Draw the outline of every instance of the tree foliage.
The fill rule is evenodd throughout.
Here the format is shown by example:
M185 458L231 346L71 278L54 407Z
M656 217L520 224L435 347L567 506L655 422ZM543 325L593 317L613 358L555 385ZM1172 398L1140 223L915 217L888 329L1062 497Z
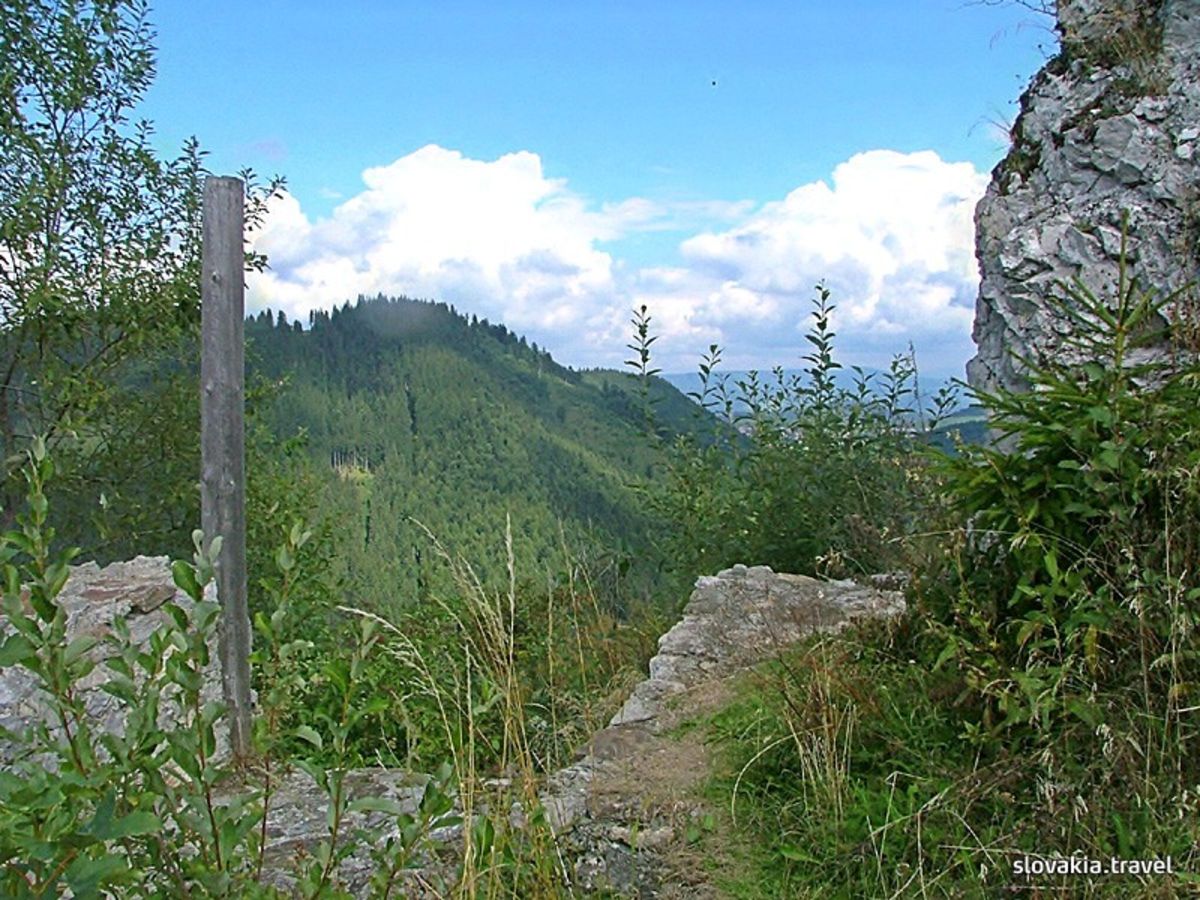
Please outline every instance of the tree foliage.
M0 316L4 320L0 353L0 448L10 460L31 433L45 434L53 442L67 431L83 429L90 413L100 406L119 364L169 338L196 320L198 312L198 187L202 169L198 144L191 140L176 159L160 160L152 150L150 124L129 118L154 78L154 57L146 4L137 0L96 0L89 2L3 1L0 25Z
M328 496L345 518L338 555L356 587L354 595L373 609L398 608L426 595L442 572L425 530L466 558L489 583L506 576L505 559L497 535L511 516L520 571L542 571L560 556L563 542L615 555L647 577L653 571L656 522L632 488L655 469L659 455L637 438L643 419L640 383L621 372L572 372L501 325L470 320L445 304L376 296L314 315L306 331L265 309L247 323L251 370L272 384L284 383L262 413L278 437L304 432L312 460L337 484ZM653 378L652 393L668 432L692 429L691 404L668 384Z
M2 1L0 20L0 457L6 460L0 502L10 523L20 489L11 472L33 435L43 436L59 460L61 508L73 497L68 515L98 535L83 543L117 551L185 550L194 498L191 448L198 443L197 377L199 304L200 182L205 173L197 140L188 140L177 157L165 159L155 153L151 124L133 118L155 75L153 36L145 0ZM253 229L265 212L265 200L281 186L279 178L260 188L247 170L247 225ZM248 266L263 266L263 258L248 253Z

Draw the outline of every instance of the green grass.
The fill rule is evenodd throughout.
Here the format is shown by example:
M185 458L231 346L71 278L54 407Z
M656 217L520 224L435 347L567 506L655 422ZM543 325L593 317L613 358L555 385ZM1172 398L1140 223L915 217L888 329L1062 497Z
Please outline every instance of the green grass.
M1038 741L979 740L969 727L979 713L959 674L949 667L936 671L915 616L893 626L877 625L838 637L814 639L746 680L738 700L710 720L722 761L709 786L709 798L727 812L732 833L718 838L729 854L716 881L729 897L938 897L995 896L1041 883L1058 895L1089 897L1177 896L1200 866L1193 798L1190 810L1153 792L1174 782L1176 773L1157 771L1131 782L1126 766L1135 761L1110 741L1127 730L1117 723L1088 737L1069 727ZM1013 871L1017 859L1073 855L1093 860L1173 858L1177 878L1046 876L1030 882Z

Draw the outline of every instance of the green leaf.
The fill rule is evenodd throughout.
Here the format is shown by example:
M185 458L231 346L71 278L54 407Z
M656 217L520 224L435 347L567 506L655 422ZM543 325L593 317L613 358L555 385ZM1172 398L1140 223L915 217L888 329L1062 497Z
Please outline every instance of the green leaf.
M100 897L100 888L114 881L129 871L127 861L124 856L112 852L95 858L84 856L76 858L66 870L65 877L73 895L79 899Z
M35 656L35 649L28 639L20 634L12 634L4 642L0 649L0 667L4 667L21 664Z
M92 819L83 829L84 833L92 835L102 840L111 826L115 808L115 792L111 790L106 793L97 806Z
M1090 671L1094 673L1098 667L1099 663L1099 629L1094 625L1089 625L1084 634L1084 641L1085 657Z
M201 601L196 603L192 611L195 629L201 632L206 631L215 621L222 611L219 603L208 601Z
M136 703L137 697L136 689L133 681L124 675L111 676L101 687L101 690L131 706Z
M376 694L354 711L352 718L356 721L385 712L391 707L391 701L385 696Z
M295 729L296 736L308 742L319 751L323 749L323 740L320 734L314 729L307 725L301 725Z
M1114 828L1117 838L1117 844L1118 854L1124 858L1129 858L1132 854L1132 843L1129 829L1120 814L1114 811L1111 816Z
M1100 724L1102 717L1100 712L1095 705L1080 698L1070 698L1065 704L1066 710L1093 729Z
M34 545L30 538L20 531L12 530L4 533L3 538L4 543L14 546L18 551L27 555L33 555L35 551ZM13 569L14 576L17 570Z
M45 577L46 591L49 597L57 597L66 583L70 573L68 563L64 561L59 561L48 567Z
M103 839L115 839L158 832L164 827L161 819L156 815L148 811L136 810L113 822L109 832L105 834L96 834Z
M1027 619L1021 625L1017 633L1016 642L1018 647L1024 647L1028 640L1039 632L1043 626L1043 623L1034 619Z
M202 597L202 589L196 577L195 571L191 565L182 560L175 560L171 567L174 583L181 589L194 601L199 602Z
M289 536L290 543L297 548L301 547L308 541L313 532L304 530L302 520L298 519L294 521Z
M48 623L53 621L58 611L58 607L53 600L46 595L39 585L35 584L30 588L30 602L41 621Z
M939 654L933 666L933 671L938 671L947 662L956 656L958 651L958 643L956 639L951 638L945 645Z
M240 814L221 822L219 829L219 844L223 857L230 860L234 857L246 836L260 820L259 816L254 814Z
M186 612L176 603L172 601L167 601L161 608L169 615L175 627L180 631L186 632L188 629L188 621Z
M253 623L256 631L265 638L269 640L273 635L272 623L262 611L256 611L253 616Z
M810 854L803 851L797 847L790 845L785 845L780 848L780 854L786 859L793 861L815 864L819 864L820 860L816 859Z
M490 853L494 844L495 834L495 827L490 819L486 815L477 818L472 829L475 846L476 858L482 861Z
M100 641L99 637L92 635L84 634L76 637L70 642L64 654L64 661L69 664L77 660L92 650Z

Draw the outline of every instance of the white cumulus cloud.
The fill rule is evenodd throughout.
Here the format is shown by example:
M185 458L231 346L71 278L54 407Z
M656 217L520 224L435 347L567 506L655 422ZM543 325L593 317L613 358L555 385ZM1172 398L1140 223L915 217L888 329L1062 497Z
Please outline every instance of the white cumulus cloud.
M836 168L829 184L821 181L798 187L781 200L767 203L729 230L697 234L682 243L683 268L645 273L642 295L668 307L667 319L687 335L707 336L727 347L727 359L738 365L791 364L807 349L802 336L809 326L814 284L821 280L831 289L840 348L861 361L885 362L888 352L901 352L911 339L939 371L957 366L970 352L969 335L978 276L974 254L973 210L988 181L968 163L946 163L931 151L907 154L876 149L856 155Z
M492 161L472 160L455 151L430 145L386 165L363 172L364 190L337 206L329 218L311 222L295 198L286 194L273 203L255 248L269 256L271 270L250 280L252 304L275 307L303 320L311 309L327 307L360 294L388 293L446 300L520 330L551 334L557 329L578 328L598 304L613 293L613 259L595 246L659 215L653 203L637 199L592 209L560 180L545 177L539 156L528 152L511 153Z
M431 144L387 165L365 170L363 191L339 204L328 218L312 221L290 194L275 201L255 247L270 257L271 270L250 280L251 306L281 308L294 318L361 294L388 293L444 300L526 334L572 365L621 365L631 309L646 303L660 334L658 363L667 371L691 369L708 343L721 343L733 367L794 366L805 352L814 284L822 280L832 289L840 356L847 362L881 365L911 340L934 371L958 370L971 351L970 328L977 277L973 248L973 209L988 180L970 164L943 162L934 151L906 154L882 149L861 153L836 167L830 180L801 185L783 198L759 205L721 201L666 203L636 197L597 206L571 190L564 180L546 177L539 156L525 150L483 162ZM639 268L628 266L601 245L654 229L684 234L676 260ZM703 221L711 230L694 233Z

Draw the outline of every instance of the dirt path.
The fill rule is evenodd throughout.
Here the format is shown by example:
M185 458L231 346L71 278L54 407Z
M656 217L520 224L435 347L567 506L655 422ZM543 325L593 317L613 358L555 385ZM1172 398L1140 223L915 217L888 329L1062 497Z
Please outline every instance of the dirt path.
M610 823L607 836L620 847L628 847L632 857L642 853L643 877L636 886L638 896L714 898L721 896L712 883L711 858L699 845L718 815L703 798L703 789L713 769L713 751L704 722L713 714L733 700L732 677L702 683L673 696L654 732L635 726L614 726L595 735L585 753L608 764L598 767L589 785L587 813L594 822Z
M650 661L650 677L636 686L620 712L583 747L576 763L554 775L543 801L571 864L574 883L583 894L606 892L627 897L708 899L722 897L717 885L724 861L713 857L714 841L700 839L727 820L723 810L709 808L702 791L713 769L713 753L705 723L735 698L735 682L750 667L815 632L838 630L854 618L892 615L904 609L900 593L846 582L823 582L801 576L774 574L769 568L736 566L715 576L700 579L679 623L660 639L658 654Z

